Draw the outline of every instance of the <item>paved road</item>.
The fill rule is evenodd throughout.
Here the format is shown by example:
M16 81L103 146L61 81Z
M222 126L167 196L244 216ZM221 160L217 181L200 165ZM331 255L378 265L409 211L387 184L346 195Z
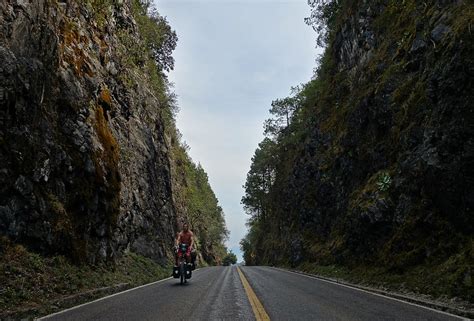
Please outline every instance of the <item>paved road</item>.
M170 279L103 299L44 318L44 320L192 320L257 320L248 295L244 288L236 267L210 267L195 271L189 283L185 285L179 285L177 280ZM271 320L378 320L411 320L449 321L462 319L398 301L296 274L266 267L240 267L257 298L252 299L255 306L255 300L260 301Z
M272 320L313 320L336 321L343 320L360 321L364 320L385 321L416 321L420 320L441 321L462 320L462 319L387 298L305 276L266 267L243 267L243 271Z

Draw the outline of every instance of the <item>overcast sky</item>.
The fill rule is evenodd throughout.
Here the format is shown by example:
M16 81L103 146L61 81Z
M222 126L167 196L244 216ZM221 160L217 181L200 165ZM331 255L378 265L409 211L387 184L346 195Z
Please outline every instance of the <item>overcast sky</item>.
M201 163L209 176L211 185L224 210L227 226L231 233L227 246L242 260L239 242L245 235L247 217L240 202L247 173L250 167L251 158L258 144L263 138L263 121L268 118L271 100L288 96L291 87L310 80L316 57L315 41L316 35L302 20L310 14L306 0L226 0L154 0L161 15L166 16L180 38L174 56L176 69L170 73L169 78L174 83L180 108L177 120L178 127L187 143L191 147L190 154L194 161Z

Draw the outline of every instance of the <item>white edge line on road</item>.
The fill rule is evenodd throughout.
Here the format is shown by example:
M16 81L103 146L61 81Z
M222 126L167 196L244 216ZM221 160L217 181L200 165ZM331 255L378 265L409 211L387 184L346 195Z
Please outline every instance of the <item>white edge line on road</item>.
M305 274L291 271L284 269L276 267L270 267L270 268L281 271L298 275L325 282L345 287L356 290L373 295L389 299L396 301L425 309L442 314L457 318L464 321L469 321L473 320L462 316L456 315L443 311L435 309L429 307L414 303L395 298L381 294L362 289L352 286L336 282Z
M77 309L81 307L101 301L106 299L133 291L142 288L173 279L173 277L170 277L163 279L153 282L136 287L119 292L106 296L99 298L95 300L78 305L64 310L59 311L55 313L39 318L33 319L37 321L45 320L48 318L67 312L73 310ZM202 268L198 268L193 271L194 273Z

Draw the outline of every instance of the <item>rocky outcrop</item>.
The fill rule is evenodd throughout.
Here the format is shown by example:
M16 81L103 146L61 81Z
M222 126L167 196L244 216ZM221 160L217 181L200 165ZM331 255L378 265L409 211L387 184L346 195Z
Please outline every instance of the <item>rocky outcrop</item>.
M253 263L289 264L296 266L304 262L343 265L349 267L375 267L388 273L402 273L416 271L427 286L438 286L438 293L460 294L472 300L472 287L474 207L473 171L474 151L473 70L474 45L471 25L473 6L467 1L326 1L329 18L329 43L314 80L304 86L296 98L299 103L290 125L278 134L272 153L278 156L264 160L274 172L270 187L261 188L262 204L267 204L267 220L254 215L249 233L243 244L247 260Z
M6 0L0 3L0 227L0 233L39 252L67 254L78 261L93 263L114 258L127 248L156 260L165 260L174 236L177 216L173 202L170 168L170 140L166 134L167 126L163 116L163 100L156 97L146 73L127 66L126 39L141 39L128 1L114 1L97 11L88 2L39 0L35 1Z
M325 212L327 226L332 226L332 237L337 237L329 247L334 259L344 261L356 258L366 260L380 259L387 265L397 269L424 262L432 256L446 257L469 243L468 236L472 235L474 199L472 162L474 158L474 114L471 106L473 99L472 38L468 37L469 25L462 13L470 6L462 2L455 4L436 0L430 5L411 2L397 4L390 2L375 4L360 2L356 11L341 24L328 53L334 60L337 70L334 94L330 96L331 105L320 105L319 122L310 136L311 142L304 149L320 151L313 156L305 152L300 164L312 167L316 176L323 175L316 187L316 199L322 203L317 210ZM451 232L460 238L455 241L449 239ZM295 174L302 170L297 164Z

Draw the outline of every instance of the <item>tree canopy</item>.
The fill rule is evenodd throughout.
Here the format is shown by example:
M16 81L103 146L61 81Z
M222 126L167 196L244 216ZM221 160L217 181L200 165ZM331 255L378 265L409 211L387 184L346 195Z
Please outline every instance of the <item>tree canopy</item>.
M141 34L152 58L160 71L169 71L174 69L174 58L172 57L172 53L176 47L178 39L176 32L172 30L165 17L161 16L153 5L153 2L149 0L134 0L134 9L136 13L136 20L139 26Z
M235 254L231 251L229 251L229 253L224 257L223 261L223 265L226 266L227 266L238 263L237 262L237 258Z

